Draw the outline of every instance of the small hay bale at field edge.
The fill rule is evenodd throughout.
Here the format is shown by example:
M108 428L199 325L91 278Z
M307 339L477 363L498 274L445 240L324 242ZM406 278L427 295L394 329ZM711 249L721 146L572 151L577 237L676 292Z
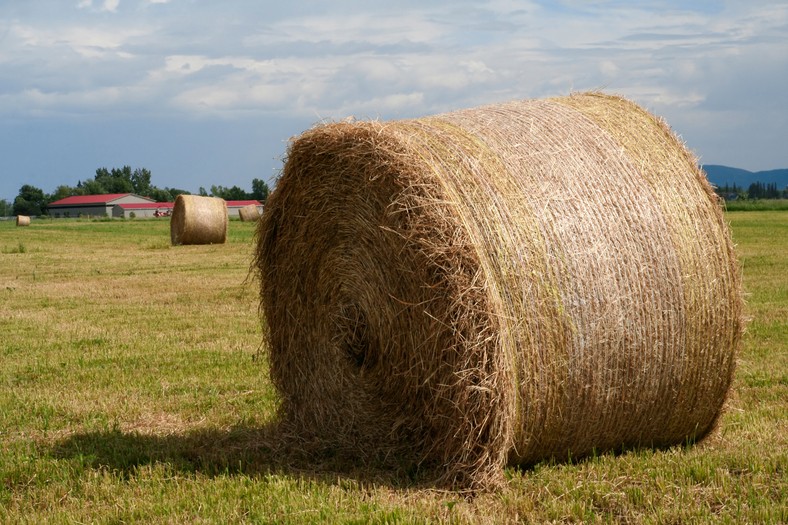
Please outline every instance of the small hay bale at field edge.
M226 242L228 227L228 217L226 201L220 198L189 195L181 194L176 197L170 221L171 243L175 245L221 244Z
M239 209L239 216L241 221L246 222L252 222L257 220L260 218L260 214L257 205L253 204L250 204Z
M583 93L555 99L517 101L410 120L330 123L310 129L290 143L282 175L267 202L257 229L256 263L273 382L280 394L283 423L305 441L360 458L433 467L438 480L457 486L483 486L501 477L503 467L635 446L663 446L701 439L715 427L730 385L743 326L739 270L720 204L692 155L664 122L624 98L597 93Z
M19 226L29 226L31 222L31 220L29 216L19 215L17 215L16 220L16 225Z

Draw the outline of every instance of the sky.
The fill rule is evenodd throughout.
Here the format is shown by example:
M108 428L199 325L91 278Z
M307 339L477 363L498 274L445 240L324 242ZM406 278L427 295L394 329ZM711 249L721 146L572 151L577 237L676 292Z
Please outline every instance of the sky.
M289 1L232 0L0 0L0 197L12 202L22 185L31 184L48 193L94 176L97 168L149 168L153 185L197 192L200 187L236 185L249 191L254 177L273 183L281 168L289 139L318 123L348 118L391 120L416 117L504 101L567 95L576 91L597 90L623 95L664 118L705 164L722 164L754 171L788 167L788 4L785 0L523 1L505 0Z

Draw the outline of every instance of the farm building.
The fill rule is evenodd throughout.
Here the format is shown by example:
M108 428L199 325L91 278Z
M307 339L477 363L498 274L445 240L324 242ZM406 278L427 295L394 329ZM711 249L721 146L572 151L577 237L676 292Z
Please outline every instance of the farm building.
M120 193L121 194L85 195L71 196L50 203L47 208L50 216L58 218L63 218L84 216L101 217L124 216L115 214L115 207L120 205L133 204L156 205L157 203L152 199L129 193Z
M112 217L133 218L161 217L171 215L173 203L169 202L149 202L145 203L122 203L114 205Z
M170 202L156 202L152 203L127 203L115 204L112 217L117 217L130 218L134 217L138 218L167 216L171 215L173 209L174 203ZM253 200L234 201L226 201L228 217L240 217L240 210L249 205L253 205L258 208L258 212L262 212L262 205L259 201Z
M129 193L118 194L71 196L51 203L48 207L49 215L55 218L89 216L96 217L139 218L154 217L170 215L174 204L170 202L157 202L152 199ZM262 211L262 204L256 200L241 200L237 201L227 201L228 217L239 217L239 210L247 206L252 205L258 206L258 211Z

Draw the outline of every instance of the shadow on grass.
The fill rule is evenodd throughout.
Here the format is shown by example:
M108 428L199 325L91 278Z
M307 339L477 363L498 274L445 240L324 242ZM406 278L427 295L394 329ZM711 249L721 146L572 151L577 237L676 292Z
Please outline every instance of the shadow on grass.
M318 443L309 443L286 431L277 423L269 423L263 426L238 426L228 429L215 429L207 428L166 435L153 435L115 429L74 434L52 445L51 454L57 459L77 459L89 468L110 470L129 480L143 466L163 465L181 474L199 474L212 477L234 475L255 477L273 475L307 479L333 484L351 480L363 486L375 484L396 488L450 488L436 478L441 472L433 466L420 466L406 460L392 461L388 458L362 456L359 451L340 451L327 448ZM551 459L512 468L521 472L528 471L539 465L574 465L595 461L599 456L594 452L585 455ZM604 452L602 456L615 456L631 453L650 453L675 447L675 445L632 446ZM696 443L692 440L685 443L683 447L690 447Z
M79 459L91 468L112 470L127 479L133 477L140 466L163 464L180 473L212 476L243 475L254 477L271 474L310 479L333 483L343 479L350 479L362 484L382 484L392 487L413 487L424 482L421 471L415 466L384 464L364 458L315 447L291 438L276 422L260 427L239 426L228 429L198 429L183 434L153 435L122 431L118 429L74 434L54 444L51 454L58 459Z

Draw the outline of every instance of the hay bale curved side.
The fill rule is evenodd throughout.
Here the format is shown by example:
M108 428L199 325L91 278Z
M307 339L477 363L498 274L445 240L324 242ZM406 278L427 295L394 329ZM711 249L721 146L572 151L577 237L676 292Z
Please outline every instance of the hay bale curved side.
M699 166L698 160L670 129L666 122L625 99L617 98L614 104L606 103L608 96L592 93L585 96L569 97L560 101L577 109L612 136L626 150L626 155L639 169L641 176L651 188L655 200L663 214L671 218L666 224L679 267L685 330L683 339L675 341L675 348L684 348L685 366L680 370L674 370L678 385L694 385L695 388L679 388L672 400L683 409L674 414L680 419L686 410L690 419L699 420L713 407L719 406L734 376L736 352L743 329L743 302L741 294L741 278L733 245L721 203ZM679 433L683 425L680 420L668 418L665 422L667 432ZM713 429L722 410L718 410L705 432L699 428L699 437ZM708 370L700 370L692 364L706 363ZM711 379L713 384L704 384Z
M226 242L228 227L228 217L226 201L220 198L198 196L181 194L176 197L170 221L171 244L176 245L221 244Z
M283 418L303 438L358 455L439 466L446 482L463 485L483 484L499 476L502 466L634 445L666 445L704 436L714 425L728 391L742 329L740 279L729 235L717 204L693 158L667 128L648 113L625 99L598 94L583 94L557 99L514 102L406 121L329 124L305 132L291 144L282 176L268 201L259 225L255 263L261 278L261 310L266 320L272 379L281 396Z
M31 220L29 216L19 215L17 215L16 220L16 226L29 226L31 222Z
M252 222L257 220L260 218L260 214L257 205L253 204L250 204L239 209L239 216L241 221L246 222Z

